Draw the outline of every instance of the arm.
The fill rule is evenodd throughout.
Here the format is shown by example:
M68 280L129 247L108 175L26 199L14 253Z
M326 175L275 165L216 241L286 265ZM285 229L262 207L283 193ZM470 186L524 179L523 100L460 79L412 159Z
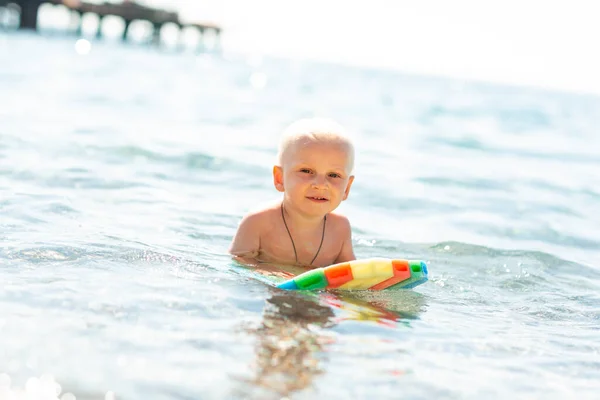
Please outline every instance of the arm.
M259 256L260 244L260 238L259 219L256 214L251 214L246 216L241 220L236 233L229 248L229 252L237 261L247 265L255 265L259 262L255 259Z
M340 237L342 237L343 241L341 250L335 261L336 265L338 263L352 261L356 259L353 249L352 239L351 234L351 227L349 222L347 218L343 218L341 222Z

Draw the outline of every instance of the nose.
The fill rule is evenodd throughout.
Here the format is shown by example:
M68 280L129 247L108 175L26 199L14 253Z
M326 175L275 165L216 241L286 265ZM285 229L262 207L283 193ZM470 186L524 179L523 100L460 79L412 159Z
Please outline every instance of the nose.
M318 174L319 175L315 175L314 180L313 178L312 186L319 188L326 187L327 185L327 180L325 176Z

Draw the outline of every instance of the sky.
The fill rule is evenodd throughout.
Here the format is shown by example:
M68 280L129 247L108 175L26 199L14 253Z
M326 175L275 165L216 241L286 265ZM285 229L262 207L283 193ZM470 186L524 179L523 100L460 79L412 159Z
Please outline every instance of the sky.
M273 55L395 69L403 72L470 79L588 93L600 94L600 52L597 48L600 35L600 0L330 0L137 0L141 3L179 11L184 20L192 22L212 22L223 26L222 44L225 51L242 52L254 55Z

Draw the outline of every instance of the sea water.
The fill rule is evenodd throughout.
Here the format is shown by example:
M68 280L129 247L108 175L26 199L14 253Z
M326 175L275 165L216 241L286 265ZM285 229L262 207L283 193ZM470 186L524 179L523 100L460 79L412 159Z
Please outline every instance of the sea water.
M0 35L0 397L50 389L65 399L310 399L314 398L441 399L594 399L600 391L600 103L597 97L413 75L371 69L233 54L193 53L111 42L76 43L76 38L12 33ZM271 170L281 129L296 118L315 115L334 117L352 131L357 142L356 179L349 198L339 209L351 219L356 256L422 259L428 263L431 281L410 291L344 294L282 292L236 272L226 251L242 214L279 196L272 185Z

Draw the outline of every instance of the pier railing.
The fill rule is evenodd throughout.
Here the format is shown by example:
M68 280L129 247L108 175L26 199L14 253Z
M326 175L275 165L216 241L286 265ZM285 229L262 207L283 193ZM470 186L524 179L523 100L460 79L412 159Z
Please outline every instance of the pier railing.
M40 6L44 4L62 5L71 11L79 15L79 25L76 32L81 33L82 15L90 13L97 15L99 19L97 35L100 38L103 17L114 16L120 17L124 20L125 26L123 33L123 40L126 40L131 22L138 20L151 22L154 31L152 35L156 38L164 25L168 23L175 24L179 29L190 28L195 28L202 34L210 30L218 38L221 33L221 26L209 23L199 23L183 22L177 12L147 6L131 1L124 1L120 3L93 3L77 0L0 0L0 8L10 6L19 12L19 29L38 30L38 14Z

